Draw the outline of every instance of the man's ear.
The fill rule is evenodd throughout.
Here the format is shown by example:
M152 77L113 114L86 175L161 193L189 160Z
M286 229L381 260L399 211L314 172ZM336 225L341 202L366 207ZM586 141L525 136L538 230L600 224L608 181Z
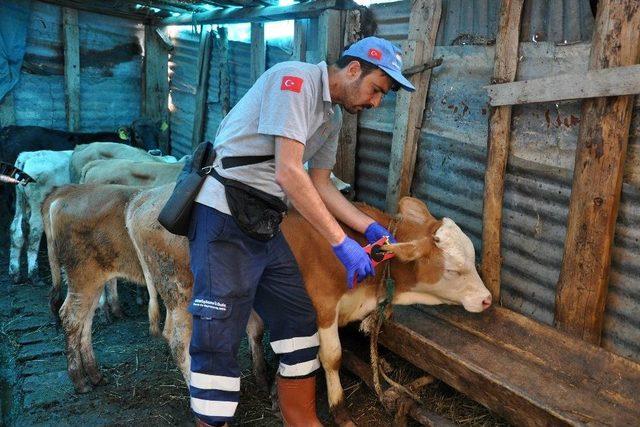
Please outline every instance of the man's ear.
M346 70L348 76L351 77L359 77L361 73L361 66L359 62L354 60L347 65Z

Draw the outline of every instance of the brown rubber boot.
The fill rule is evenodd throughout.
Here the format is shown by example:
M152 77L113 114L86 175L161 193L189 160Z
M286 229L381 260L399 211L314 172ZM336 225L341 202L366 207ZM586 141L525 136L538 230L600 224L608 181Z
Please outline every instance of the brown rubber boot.
M291 379L279 376L277 378L277 387L279 403L285 427L323 427L316 415L316 380L315 376L299 379Z

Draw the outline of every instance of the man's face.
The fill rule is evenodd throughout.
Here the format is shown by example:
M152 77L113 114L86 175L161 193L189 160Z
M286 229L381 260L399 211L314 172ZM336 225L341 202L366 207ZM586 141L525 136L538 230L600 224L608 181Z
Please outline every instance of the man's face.
M346 67L346 77L345 92L341 103L347 112L354 114L363 110L379 106L384 96L391 88L393 84L392 79L380 69L376 69L363 77L360 65L357 61L354 61Z

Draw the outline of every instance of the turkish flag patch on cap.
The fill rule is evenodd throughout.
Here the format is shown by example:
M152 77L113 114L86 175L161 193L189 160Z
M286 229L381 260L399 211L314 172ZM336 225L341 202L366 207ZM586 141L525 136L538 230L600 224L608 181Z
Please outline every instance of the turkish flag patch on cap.
M303 79L299 77L291 76L283 76L281 84L281 90L287 90L295 92L300 93L302 88L303 83Z
M377 49L371 48L368 52L368 56L372 58L377 60L381 60L382 58L382 53L381 51Z

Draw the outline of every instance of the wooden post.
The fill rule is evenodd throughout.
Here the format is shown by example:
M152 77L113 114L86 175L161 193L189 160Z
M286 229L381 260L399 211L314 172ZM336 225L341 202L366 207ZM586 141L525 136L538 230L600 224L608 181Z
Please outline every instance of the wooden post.
M339 10L327 10L322 13L318 19L318 62L323 60L330 64L334 62L338 59L341 52L343 40L342 36L341 13Z
M306 61L307 39L307 31L309 23L309 19L299 19L294 22L293 54L291 59L294 60L304 62Z
M609 276L612 246L620 197L634 95L583 100L579 136L574 171L566 239L561 272L557 287L555 318L556 326L561 330L595 344L600 343ZM635 0L601 0L598 5L595 30L591 48L589 69L597 69L637 64L640 58L640 4Z
M251 81L254 82L263 74L266 69L266 47L264 27L264 23L251 23Z
M431 69L410 76L410 80L417 90L412 93L402 90L397 93L388 181L386 195L386 207L388 212L396 213L400 198L409 194L412 179L414 170L423 116L429 85ZM420 65L432 59L441 13L441 0L413 0L411 8L408 37L403 46L403 56L404 68Z
M499 302L500 294L500 277L502 261L501 250L502 212L505 172L510 143L511 106L502 106L492 109L489 129L487 162L485 176L482 242L482 256L481 275L494 300ZM518 49L520 26L520 19L524 0L503 0L501 5L499 29L496 42L494 73L492 83L502 83L511 82L515 79L518 59Z
M207 97L209 85L209 76L211 53L213 42L213 31L204 32L203 30L201 37L198 61L196 81L198 82L196 93L193 127L192 138L192 148L195 149L203 140L205 128L207 111Z
M65 106L67 122L67 128L70 132L79 130L80 114L80 64L79 41L78 14L77 9L63 8L63 35L64 57L65 95Z
M0 102L0 127L15 125L16 120L15 113L13 93L12 91L9 91Z
M149 25L145 25L145 46L142 109L143 115L152 120L161 120L168 125L169 121L168 104L169 85L168 84L168 55L167 46L157 33L157 28ZM162 131L160 139L160 148L165 154L170 152L168 135L169 131Z
M355 168L357 140L358 115L349 113L343 109L343 120L340 132L338 149L336 157L336 164L334 168L334 172L339 178L353 187L355 183ZM345 18L344 42L340 50L340 54L343 47L357 41L360 37L360 10L354 10L352 11L343 11Z
M221 106L221 110L223 118L230 110L230 81L229 58L229 45L227 35L227 31L225 27L220 27L217 29L220 57L219 95L219 98Z

